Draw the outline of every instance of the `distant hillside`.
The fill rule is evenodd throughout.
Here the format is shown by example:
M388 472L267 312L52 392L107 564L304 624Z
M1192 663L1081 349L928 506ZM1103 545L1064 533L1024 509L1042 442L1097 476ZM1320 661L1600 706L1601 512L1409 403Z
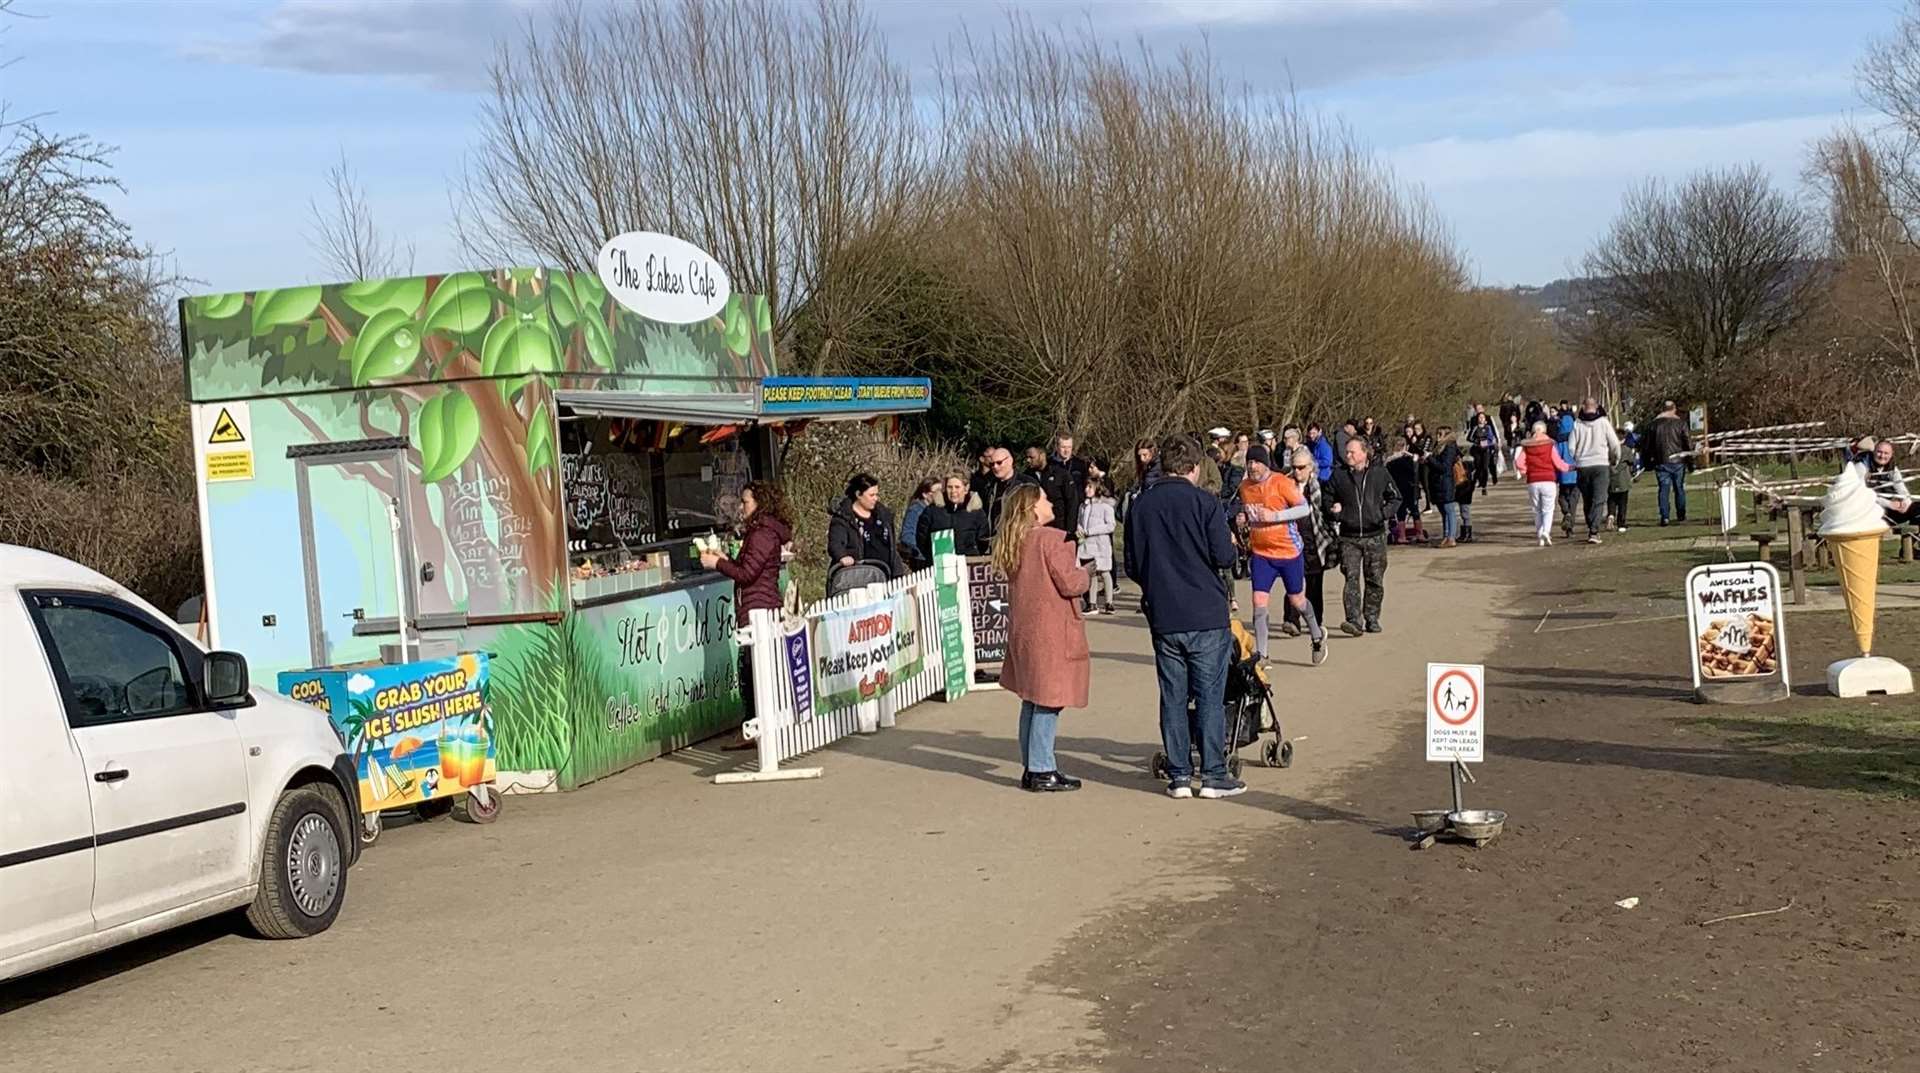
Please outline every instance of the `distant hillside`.
M1521 285L1510 288L1510 293L1543 312L1552 313L1557 312L1567 304L1572 290L1579 280L1563 278L1539 286Z

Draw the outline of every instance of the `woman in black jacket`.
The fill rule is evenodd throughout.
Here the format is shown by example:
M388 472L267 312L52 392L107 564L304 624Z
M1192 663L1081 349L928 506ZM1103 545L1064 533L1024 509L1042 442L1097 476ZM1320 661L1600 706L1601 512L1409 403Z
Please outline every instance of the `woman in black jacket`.
M864 561L879 564L886 569L890 578L898 578L906 573L897 548L897 531L890 511L879 502L879 480L870 474L860 472L848 481L845 500L832 513L828 533L829 571Z
M970 489L966 477L955 473L946 479L942 493L943 501L930 505L921 517L917 538L918 551L924 561L932 562L932 537L936 531L951 530L954 535L954 549L957 554L972 556L988 554L987 521L983 511L969 508Z

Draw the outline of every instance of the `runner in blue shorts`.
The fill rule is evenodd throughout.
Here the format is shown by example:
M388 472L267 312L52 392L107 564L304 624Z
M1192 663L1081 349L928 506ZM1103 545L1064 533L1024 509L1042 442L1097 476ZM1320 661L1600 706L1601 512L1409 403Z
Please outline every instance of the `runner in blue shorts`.
M1306 517L1312 507L1291 477L1272 469L1265 446L1256 444L1248 450L1247 478L1241 485L1242 512L1249 522L1250 570L1253 592L1255 646L1262 660L1268 653L1269 605L1274 581L1283 581L1288 602L1307 625L1312 644L1312 664L1319 665L1326 657L1325 633L1305 596L1305 561L1297 523Z

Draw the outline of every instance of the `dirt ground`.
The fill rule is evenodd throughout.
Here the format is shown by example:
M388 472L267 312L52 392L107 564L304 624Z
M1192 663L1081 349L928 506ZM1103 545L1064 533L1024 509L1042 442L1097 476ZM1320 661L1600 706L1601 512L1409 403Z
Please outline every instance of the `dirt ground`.
M1665 582L1618 543L1539 550L1497 537L1456 551L1394 550L1384 636L1336 639L1325 667L1306 667L1302 642L1276 642L1282 716L1300 746L1293 769L1247 768L1251 792L1227 802L1170 802L1144 770L1157 741L1152 660L1137 616L1093 621L1094 707L1062 722L1061 763L1088 787L1059 799L1018 793L1013 698L994 692L912 709L897 728L817 753L820 781L717 788L708 779L740 758L698 747L567 794L513 799L499 824L396 826L352 871L348 909L327 935L297 943L260 943L212 921L0 987L0 1070L381 1071L417 1059L514 1070L746 1071L1309 1070L1681 1071L1912 1070L1920 1045L1914 981L1920 908L1920 702L1849 703L1818 697L1822 668L1846 650L1844 613L1790 614L1792 663L1810 695L1767 708L1702 708L1686 701L1685 630ZM1488 847L1408 848L1408 811L1447 802L1445 770L1421 761L1419 696L1427 659L1487 662L1491 741L1468 804L1508 809L1515 823ZM1920 612L1882 613L1881 649L1920 666ZM1505 490L1475 505L1484 533L1521 532L1518 496ZM1701 926L1702 920L1792 904L1785 912Z
M1578 558L1596 548L1529 549L1460 563L1462 581L1498 574L1520 588L1500 615L1505 635L1487 669L1489 746L1467 805L1507 809L1512 825L1487 847L1409 848L1409 810L1447 804L1445 768L1424 763L1416 731L1343 788L1349 813L1279 833L1235 869L1231 890L1206 902L1162 903L1115 914L1084 932L1048 980L1097 999L1111 1069L1255 1070L1304 1061L1320 1071L1912 1070L1920 1050L1920 812L1920 703L1909 697L1862 704L1824 696L1825 664L1852 653L1844 613L1789 614L1793 667L1801 681L1795 700L1755 709L1691 703L1684 618L1650 620L1642 595L1615 600L1578 582L1597 566ZM1912 666L1920 663L1920 613L1881 614L1878 649ZM1708 924L1712 918L1784 907L1787 911ZM1435 631L1480 626L1433 622Z

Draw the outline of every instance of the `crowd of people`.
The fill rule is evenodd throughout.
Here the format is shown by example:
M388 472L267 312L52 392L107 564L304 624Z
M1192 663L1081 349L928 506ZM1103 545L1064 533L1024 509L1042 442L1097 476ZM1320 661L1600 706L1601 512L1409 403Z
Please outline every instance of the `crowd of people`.
M1138 442L1122 496L1106 458L1085 456L1068 433L1020 451L998 443L979 452L975 471L931 476L917 483L896 522L872 474L855 474L832 515L827 538L829 594L926 566L934 560L933 535L950 531L957 553L989 556L1011 584L1011 631L1001 684L1021 698L1022 788L1038 792L1072 790L1080 783L1058 771L1052 745L1061 710L1086 705L1091 671L1082 616L1114 614L1118 567L1137 588L1152 640L1160 692L1160 719L1172 796L1225 797L1245 790L1226 770L1223 692L1234 644L1229 625L1239 614L1235 580L1249 580L1254 658L1266 662L1273 636L1306 636L1313 667L1328 659L1324 577L1334 567L1344 576L1338 629L1353 638L1382 633L1389 548L1397 544L1448 548L1474 541L1473 500L1509 477L1527 486L1539 544L1551 544L1555 511L1568 538L1581 522L1591 543L1608 527L1625 529L1627 491L1642 466L1657 473L1661 520L1685 519L1684 474L1692 449L1685 422L1669 401L1643 438L1616 428L1596 399L1552 404L1508 394L1494 407L1470 405L1457 426L1408 415L1395 436L1371 416L1341 421L1330 433L1320 422L1237 434L1226 427ZM734 577L743 594L740 614L766 600L769 540L792 534L784 503L771 488L748 498L747 534L740 557L709 563ZM1275 587L1283 596L1277 628L1271 612Z

